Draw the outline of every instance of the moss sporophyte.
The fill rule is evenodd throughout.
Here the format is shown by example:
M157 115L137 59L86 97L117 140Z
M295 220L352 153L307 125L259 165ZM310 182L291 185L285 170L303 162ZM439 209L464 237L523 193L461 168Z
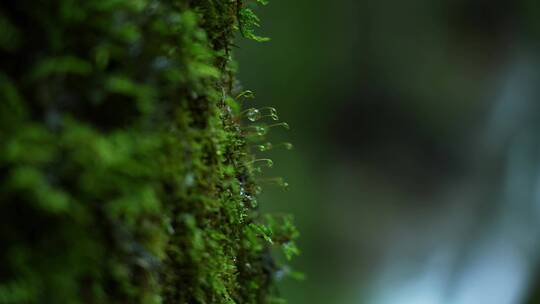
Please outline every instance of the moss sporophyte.
M273 149L282 147L286 149L286 150L290 150L294 147L292 143L285 142L276 144L272 144L271 142L265 142L267 143L257 145L255 146L257 150L258 150L261 152L268 151Z
M254 108L250 108L240 112L241 116L246 117L249 121L254 122L264 118L268 117L276 121L280 119L277 115L277 111L273 108L264 108L258 109ZM263 113L263 110L268 110L267 113Z
M288 187L281 177L264 178L262 169L273 166L271 159L253 155L279 147L291 149L291 143L266 143L268 132L277 127L289 128L287 123L280 122L275 109L270 107L257 108L241 106L249 98L254 98L253 91L236 89L233 39L236 32L251 40L267 41L254 32L261 24L253 9L267 1L109 0L78 1L68 0L38 1L21 0L0 2L0 179L0 303L220 303L277 303L274 282L285 274L295 275L286 265L280 265L271 253L273 248L280 249L287 259L299 253L294 241L298 235L289 216L261 214L257 198L263 186Z

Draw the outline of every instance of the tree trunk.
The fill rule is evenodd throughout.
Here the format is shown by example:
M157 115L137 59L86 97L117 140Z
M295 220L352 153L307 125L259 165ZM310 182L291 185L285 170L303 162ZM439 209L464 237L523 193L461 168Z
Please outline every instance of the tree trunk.
M272 277L277 268L269 254L270 240L264 231L272 230L260 219L254 199L259 189L252 175L252 157L248 151L245 127L241 127L240 107L234 69L230 58L234 28L240 28L246 37L261 40L251 32L257 20L243 1L187 0L55 0L35 1L2 1L0 8L0 303L264 303L268 301ZM289 240L297 233L289 229L271 237Z

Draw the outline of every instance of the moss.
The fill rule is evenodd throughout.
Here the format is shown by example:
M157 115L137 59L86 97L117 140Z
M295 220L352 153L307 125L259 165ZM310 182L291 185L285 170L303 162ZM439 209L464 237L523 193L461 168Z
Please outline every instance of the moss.
M160 0L28 1L5 1L0 6L0 239L0 303L265 303L274 300L272 284L278 268L270 254L272 245L283 248L287 256L298 253L293 240L298 234L291 224L271 217L261 217L256 206L256 196L261 189L253 177L256 170L248 145L251 135L244 126L239 99L250 95L249 91L238 92L232 55L232 39L238 29L248 38L262 40L252 32L258 21L245 1L185 0Z

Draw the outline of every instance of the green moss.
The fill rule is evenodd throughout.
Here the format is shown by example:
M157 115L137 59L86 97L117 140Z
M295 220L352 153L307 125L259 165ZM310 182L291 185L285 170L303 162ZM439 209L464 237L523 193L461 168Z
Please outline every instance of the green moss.
M254 162L248 146L249 131L242 124L240 100L252 93L237 91L232 58L232 40L236 30L253 40L264 40L252 33L259 20L244 1L186 0L22 1L0 3L0 235L0 303L264 303L276 300L271 287L278 268L270 254L271 247L281 247L287 257L298 253L293 241L297 234L290 222L259 215L255 198L261 188L254 179Z

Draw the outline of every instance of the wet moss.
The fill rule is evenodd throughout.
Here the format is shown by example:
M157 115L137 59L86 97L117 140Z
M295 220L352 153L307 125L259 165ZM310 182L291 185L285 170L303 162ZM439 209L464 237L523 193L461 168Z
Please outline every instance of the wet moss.
M281 247L289 254L298 253L293 241L297 234L291 223L259 216L255 199L260 189L254 178L253 157L248 148L248 138L241 125L239 93L232 56L232 39L241 26L249 29L247 38L253 38L254 19L241 19L251 4L244 1L186 0L161 0L27 1L4 1L0 6L0 246L0 303L266 303L272 300L272 283L278 268L270 254L271 246Z

